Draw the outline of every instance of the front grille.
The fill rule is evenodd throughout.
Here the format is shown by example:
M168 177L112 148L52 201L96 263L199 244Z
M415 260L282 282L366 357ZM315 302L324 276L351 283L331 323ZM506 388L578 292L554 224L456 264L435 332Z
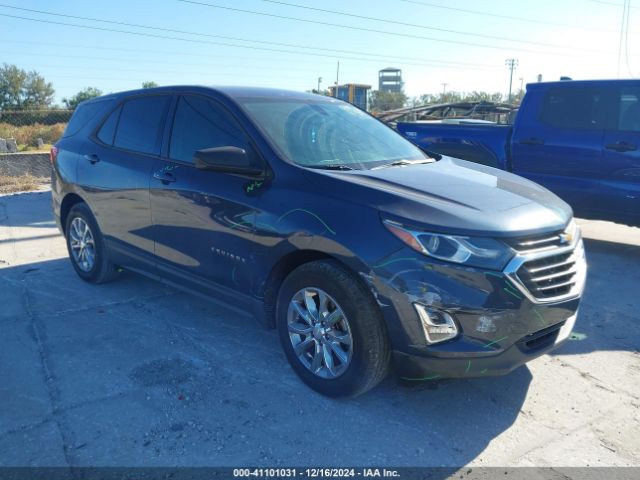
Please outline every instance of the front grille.
M507 243L517 251L519 252L526 253L534 251L563 246L562 236L561 238L562 231L531 237L508 240Z
M534 301L541 302L548 302L559 301L579 294L583 285L586 271L586 265L584 257L584 249L578 228L572 223L564 230L547 234L513 239L505 241L513 248L516 254L505 270L508 276L518 289Z
M518 277L533 296L540 298L548 298L560 296L568 294L576 284L577 267L576 260L576 251L574 251L553 255L546 256L542 258L529 260L523 263L516 273Z

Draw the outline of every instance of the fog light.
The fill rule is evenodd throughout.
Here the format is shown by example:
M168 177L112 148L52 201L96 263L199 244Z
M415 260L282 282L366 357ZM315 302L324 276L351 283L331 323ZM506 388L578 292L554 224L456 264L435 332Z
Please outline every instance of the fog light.
M452 339L458 335L458 328L451 314L445 311L433 309L417 303L413 304L420 318L427 343L433 344Z

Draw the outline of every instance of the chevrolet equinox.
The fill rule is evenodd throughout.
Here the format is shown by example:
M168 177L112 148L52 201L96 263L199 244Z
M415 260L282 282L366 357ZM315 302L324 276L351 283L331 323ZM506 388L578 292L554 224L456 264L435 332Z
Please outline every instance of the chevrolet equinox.
M574 325L587 272L583 244L569 205L539 185L504 171L422 151L384 124L350 104L325 96L259 88L178 86L111 94L80 103L62 137L51 150L53 203L56 220L65 237L72 266L82 279L96 284L112 280L122 267L248 311L267 327L276 327L285 354L296 374L310 387L328 396L353 396L371 389L384 378L391 365L406 380L424 380L504 374L566 341Z

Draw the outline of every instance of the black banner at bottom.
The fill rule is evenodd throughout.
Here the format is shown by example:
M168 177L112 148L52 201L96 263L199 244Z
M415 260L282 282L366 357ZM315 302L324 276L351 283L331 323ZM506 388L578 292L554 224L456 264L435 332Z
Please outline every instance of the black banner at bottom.
M375 479L420 480L490 480L494 479L517 480L640 480L640 467L507 467L503 468L493 467L333 467L151 467L0 467L0 480L190 480L243 479L350 479L358 478Z

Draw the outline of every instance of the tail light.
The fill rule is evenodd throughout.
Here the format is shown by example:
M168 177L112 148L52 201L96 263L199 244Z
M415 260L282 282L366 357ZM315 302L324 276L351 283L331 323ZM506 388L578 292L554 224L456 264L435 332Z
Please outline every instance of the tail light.
M56 162L58 153L58 149L56 146L52 146L50 150L50 160L52 165Z

